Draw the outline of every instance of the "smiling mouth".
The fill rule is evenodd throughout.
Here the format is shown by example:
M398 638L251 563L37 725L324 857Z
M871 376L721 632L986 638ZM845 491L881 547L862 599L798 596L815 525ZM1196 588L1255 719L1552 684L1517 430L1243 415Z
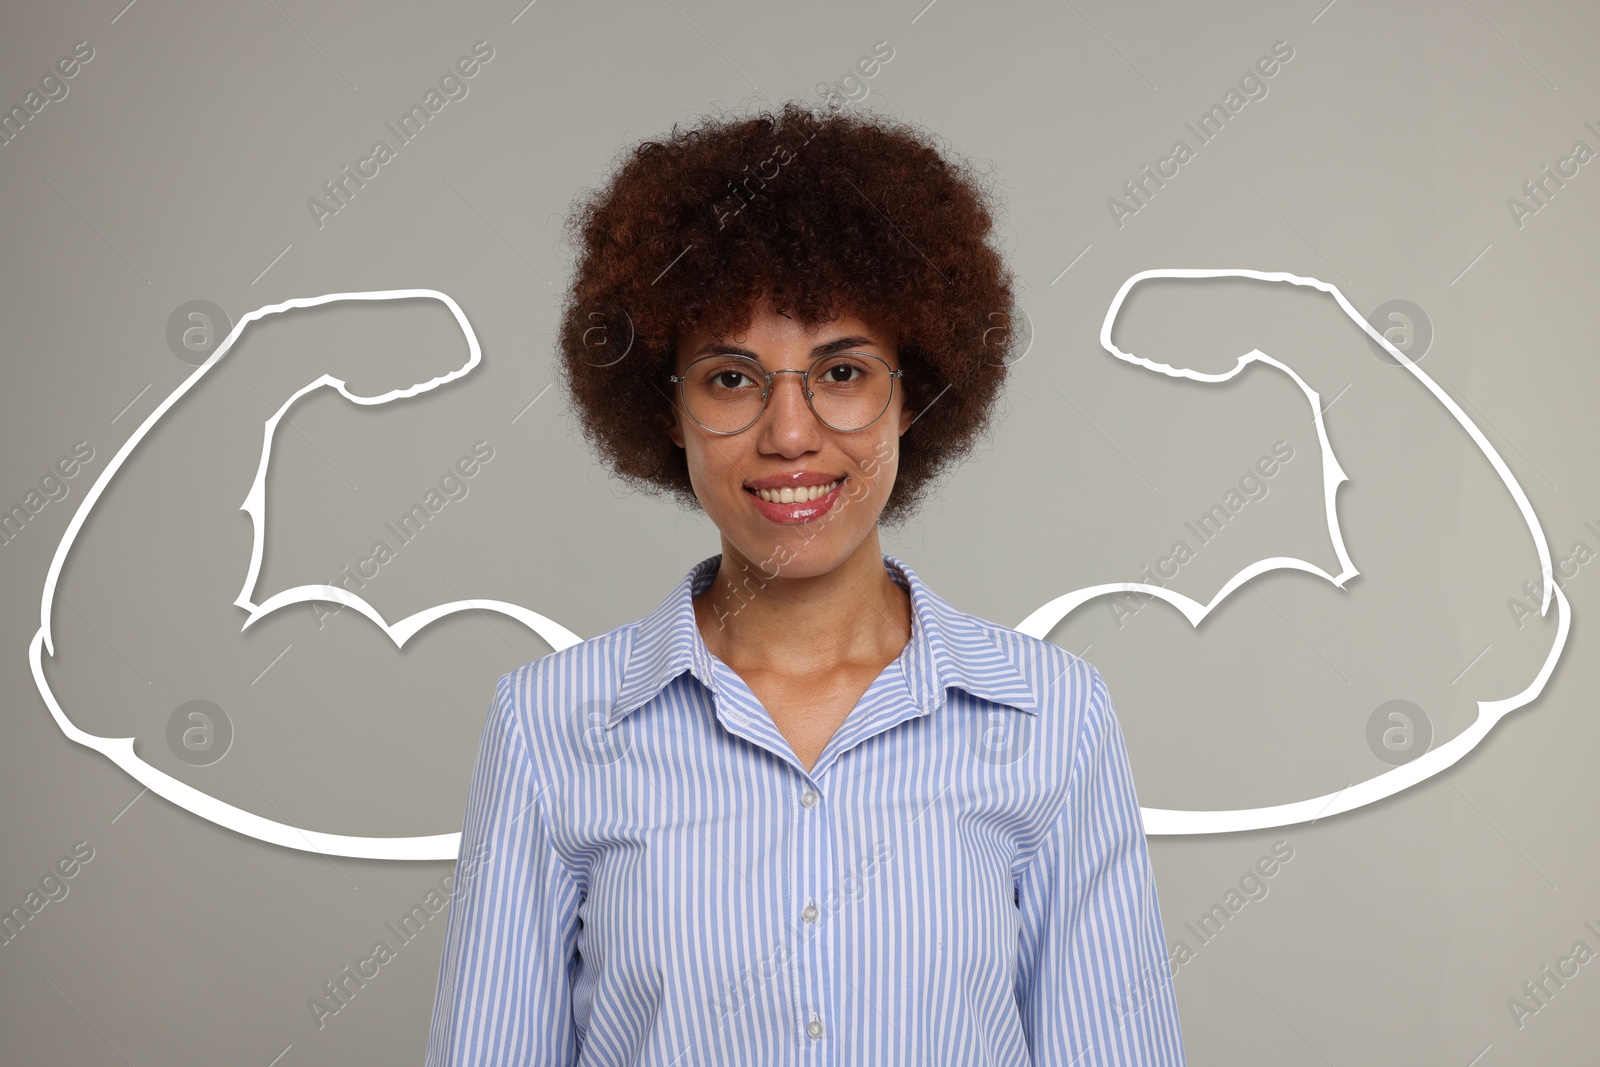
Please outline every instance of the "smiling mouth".
M809 486L794 488L786 487L779 489L755 489L747 487L745 491L768 503L781 504L804 503L821 498L834 491L842 483L843 479L838 479L825 485Z

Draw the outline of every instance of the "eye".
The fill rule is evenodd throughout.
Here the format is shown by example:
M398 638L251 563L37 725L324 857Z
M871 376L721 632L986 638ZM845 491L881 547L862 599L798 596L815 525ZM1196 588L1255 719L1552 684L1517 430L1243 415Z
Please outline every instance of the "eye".
M694 376L705 393L726 395L735 392L754 390L759 393L762 383L751 367L745 361L707 360L707 364Z
M844 353L827 357L814 369L812 381L815 385L842 392L847 385L851 392L872 385L881 366L872 358L856 353Z

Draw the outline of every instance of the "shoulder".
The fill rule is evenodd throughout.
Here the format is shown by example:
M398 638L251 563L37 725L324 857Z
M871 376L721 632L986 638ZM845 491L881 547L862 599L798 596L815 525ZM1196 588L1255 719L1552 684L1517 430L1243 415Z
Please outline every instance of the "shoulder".
M1087 660L1051 642L965 612L955 612L971 632L985 637L1005 655L1033 692L1042 712L1080 718L1089 704L1105 699L1105 683L1098 670Z
M1069 769L1082 762L1084 752L1095 751L1105 730L1109 701L1101 674L1089 661L1051 642L968 613L953 611L947 613L946 643L954 671L968 683L965 687L992 707L996 702L1017 710L1002 721L986 716L985 729L1013 738L1006 750L1009 772L1062 786L1070 777ZM995 743L985 733L985 744Z
M496 700L531 740L541 737L552 724L573 714L586 719L594 709L609 708L624 678L626 665L640 621L636 620L528 662L498 678Z

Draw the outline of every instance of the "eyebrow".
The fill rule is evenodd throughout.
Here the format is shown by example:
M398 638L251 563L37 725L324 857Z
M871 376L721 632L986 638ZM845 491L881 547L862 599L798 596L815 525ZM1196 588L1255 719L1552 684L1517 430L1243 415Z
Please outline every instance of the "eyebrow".
M813 358L862 347L881 347L878 342L866 337L858 336L846 336L815 346L811 352ZM691 359L710 354L731 354L740 355L759 360L757 353L745 348L719 342L710 342L694 353Z

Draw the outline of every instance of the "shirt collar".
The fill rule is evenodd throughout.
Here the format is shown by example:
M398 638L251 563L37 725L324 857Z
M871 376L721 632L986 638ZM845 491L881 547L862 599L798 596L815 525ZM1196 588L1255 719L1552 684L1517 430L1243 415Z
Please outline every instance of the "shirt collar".
M933 592L906 563L885 553L883 560L890 577L909 591L914 620L913 633L904 665L912 700L927 714L944 701L947 689L955 686L974 696L1037 714L1040 700L992 633L992 625L959 611ZM651 700L671 681L687 670L715 694L716 690L711 655L696 624L692 598L709 587L723 559L720 553L698 562L656 608L635 625L616 702L606 722L608 727Z

